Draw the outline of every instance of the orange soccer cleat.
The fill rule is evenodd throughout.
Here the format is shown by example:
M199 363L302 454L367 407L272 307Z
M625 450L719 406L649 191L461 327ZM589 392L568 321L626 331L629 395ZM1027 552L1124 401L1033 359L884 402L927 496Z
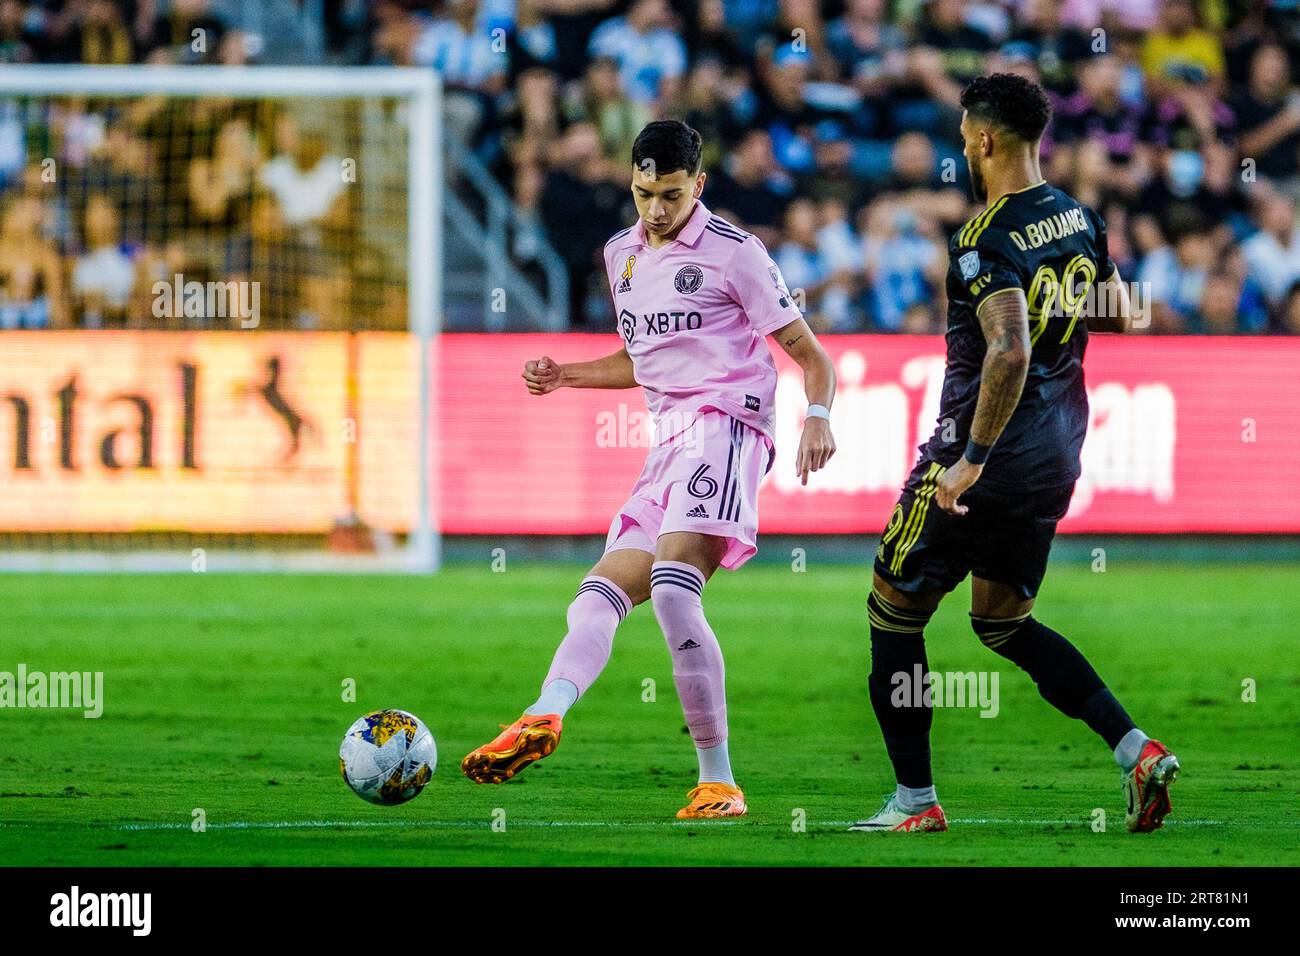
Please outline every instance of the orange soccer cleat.
M1122 775L1122 785L1126 800L1126 827L1131 832L1150 832L1162 827L1164 818L1172 810L1167 788L1176 780L1181 769L1177 757L1157 740L1146 740L1136 766Z
M744 800L744 793L737 787L719 782L706 782L698 785L688 792L688 804L676 813L678 819L708 819L743 816L747 814L747 806Z
M503 725L502 733L493 740L469 753L461 762L461 771L470 779L478 783L501 783L513 777L534 761L550 755L558 745L563 722L558 714L538 715L525 714L510 725Z

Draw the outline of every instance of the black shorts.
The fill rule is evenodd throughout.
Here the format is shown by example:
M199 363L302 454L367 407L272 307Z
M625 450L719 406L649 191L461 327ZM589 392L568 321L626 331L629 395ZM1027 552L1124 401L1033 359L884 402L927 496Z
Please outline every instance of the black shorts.
M934 501L937 480L946 469L938 463L923 457L910 475L883 534L873 569L897 590L909 593L950 592L969 574L1012 587L1022 598L1034 598L1042 581L1057 523L1066 514L1073 491L1074 483L1030 492L1010 493L996 491L978 482L958 499L970 511L961 517L944 512Z

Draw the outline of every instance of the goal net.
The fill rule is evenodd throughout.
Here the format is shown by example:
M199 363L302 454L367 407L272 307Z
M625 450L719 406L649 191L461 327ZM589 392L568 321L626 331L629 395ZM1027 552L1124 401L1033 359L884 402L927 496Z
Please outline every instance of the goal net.
M434 570L439 561L434 474L433 372L441 286L441 152L437 77L429 70L6 66L0 77L0 569L277 570Z

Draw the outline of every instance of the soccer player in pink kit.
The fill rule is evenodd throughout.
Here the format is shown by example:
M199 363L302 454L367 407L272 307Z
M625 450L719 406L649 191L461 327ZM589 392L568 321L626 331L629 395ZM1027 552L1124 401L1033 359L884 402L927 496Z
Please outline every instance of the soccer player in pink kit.
M758 490L774 456L775 367L764 337L772 334L803 371L808 407L795 465L802 482L826 464L835 449L828 418L835 387L834 367L803 318L761 241L712 213L699 201L707 175L701 171L701 135L679 120L647 124L633 144L631 185L640 220L608 241L604 257L622 348L590 363L559 364L547 357L526 363L523 375L531 395L545 395L561 387L624 389L642 385L656 435L640 477L610 526L604 554L581 584L567 614L568 630L555 655L538 700L499 736L463 758L461 771L478 783L501 783L556 749L565 713L596 679L609 659L616 628L634 606L650 600L672 656L674 680L699 761L699 778L678 818L739 817L747 812L744 795L733 778L728 752L723 654L702 609L705 584L719 566L735 570L756 553Z

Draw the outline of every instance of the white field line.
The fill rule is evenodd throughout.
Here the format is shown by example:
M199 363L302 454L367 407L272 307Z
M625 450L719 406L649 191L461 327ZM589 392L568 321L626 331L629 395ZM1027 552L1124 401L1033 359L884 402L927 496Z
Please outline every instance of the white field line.
M402 830L429 829L491 829L491 820L399 820L379 821L349 820L218 821L206 823L205 830L391 829ZM706 826L789 827L787 822L760 822L749 820L677 821L567 821L507 820L506 829L543 828L657 829ZM150 822L111 824L53 824L0 822L0 829L77 829L127 831L182 831L191 829L190 822ZM1005 826L1009 825L1052 826L1081 829L1091 826L1088 820L1033 819L1029 818L950 818L952 824L967 826ZM1223 827L1227 821L1204 819L1166 820L1166 827ZM817 828L845 828L857 821L810 821L806 826ZM1274 821L1267 826L1300 826L1300 821Z

